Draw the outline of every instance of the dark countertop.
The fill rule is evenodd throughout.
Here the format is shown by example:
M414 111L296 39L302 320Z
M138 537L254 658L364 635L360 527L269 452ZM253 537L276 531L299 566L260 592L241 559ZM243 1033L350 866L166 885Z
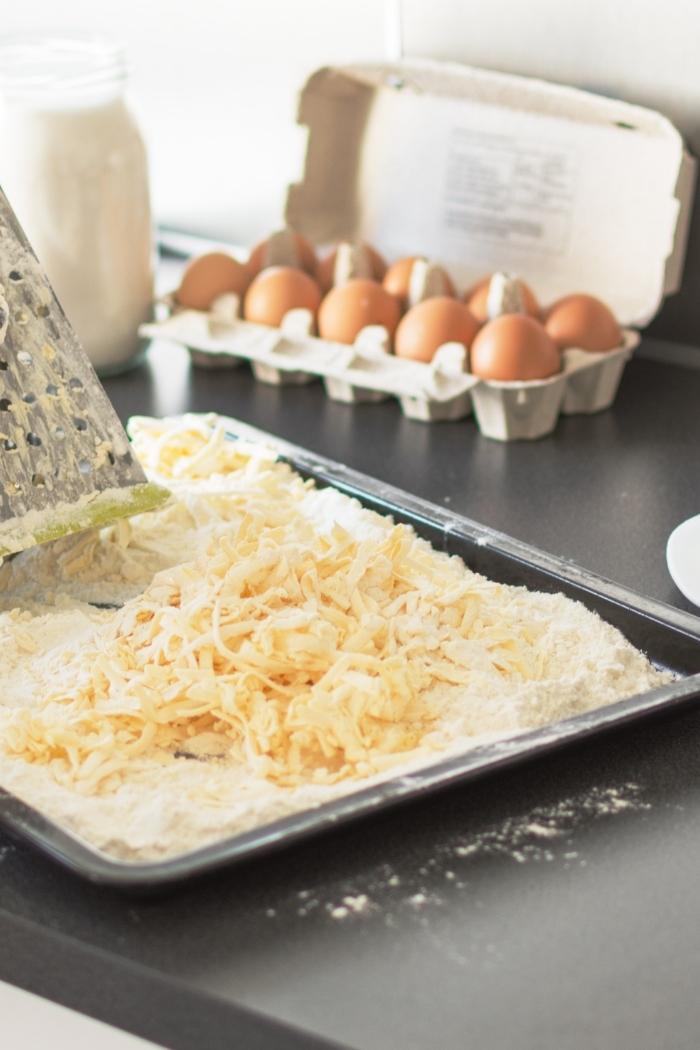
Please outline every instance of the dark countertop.
M700 712L689 709L443 793L430 799L156 898L139 902L82 883L29 850L0 835L0 976L179 1050L327 1045L276 1026L275 1021L358 1050L436 1050L458 1048L541 1050L695 1050L700 1022ZM394 404L349 407L327 401L318 385L284 390L255 383L248 371L190 371L184 351L161 345L151 350L150 364L105 384L121 415L212 410L232 414L588 567L656 598L690 609L667 575L663 548L673 525L700 511L700 371L638 359L629 365L613 412L562 420L554 435L535 443L501 444L482 439L471 422L430 426L404 419Z

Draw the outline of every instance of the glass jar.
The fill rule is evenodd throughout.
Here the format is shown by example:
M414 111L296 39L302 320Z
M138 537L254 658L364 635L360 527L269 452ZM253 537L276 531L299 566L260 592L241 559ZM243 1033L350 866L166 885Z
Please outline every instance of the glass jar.
M146 152L140 131L124 99L127 71L123 49L99 39L35 38L12 41L0 46L0 88L3 98L0 149L0 182L98 374L110 376L137 363L145 345L136 332L140 323L153 317L153 245Z

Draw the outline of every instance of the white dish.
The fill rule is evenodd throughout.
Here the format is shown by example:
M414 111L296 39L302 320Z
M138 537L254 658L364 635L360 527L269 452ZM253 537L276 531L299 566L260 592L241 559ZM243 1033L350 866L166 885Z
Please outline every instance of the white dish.
M686 598L694 604L700 607L700 514L685 521L675 528L668 539L666 554L668 568L673 581Z

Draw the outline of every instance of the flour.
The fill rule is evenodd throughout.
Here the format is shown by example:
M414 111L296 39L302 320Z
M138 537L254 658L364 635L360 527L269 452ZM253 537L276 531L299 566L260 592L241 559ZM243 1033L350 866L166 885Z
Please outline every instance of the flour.
M338 905L327 905L326 909L332 918L337 920L341 920L353 915L366 915L371 911L373 906L368 896L364 892L356 895L345 895L342 899L342 903ZM315 899L314 904L319 904Z
M432 916L448 906L455 896L465 893L473 895L474 881L473 865L484 859L499 858L506 864L523 865L559 864L566 868L586 866L586 858L576 849L571 848L573 838L578 829L598 821L616 818L625 813L644 813L651 808L639 784L629 782L595 788L487 825L470 834L450 835L430 846L430 856L413 857L409 868L400 874L392 864L383 863L360 873L334 887L325 884L303 891L307 906L296 914L306 916L317 910L333 919L346 922L372 920L393 926L400 915L403 922L417 921L426 928ZM346 901L360 898L364 902L361 909L348 908Z
M150 475L173 490L173 501L156 512L27 552L0 567L0 634L5 672L0 710L0 783L97 849L124 860L141 861L172 857L465 750L646 691L670 678L652 667L616 630L565 596L541 594L491 583L332 489L316 491L263 448L225 441L223 430L210 421L187 417L182 423L143 421L135 428L134 449ZM221 610L206 588L253 578L239 558L236 536L244 533L251 548L283 551L290 562L312 542L322 551L349 550L347 567L318 579L334 582L332 618L310 587L293 603L290 592L265 591L281 604L275 630L239 645L240 622L233 621L205 647L201 639ZM248 693L257 722L241 723L240 694L250 684L232 670L224 683L216 668L224 659L281 660L280 651L295 674L310 677L287 711L290 675L264 703L259 686ZM143 624L182 622L181 604L188 592L202 621L188 642L180 635L164 649L157 629L138 642ZM527 860L530 840L554 836L551 822L539 817L517 851ZM354 915L372 906L367 895L350 893L332 906ZM405 654L387 683L381 679L392 659L373 655L389 643ZM322 692L338 658L351 660L334 693ZM352 616L352 640L339 643L335 626ZM380 582L391 571L397 596L388 606ZM291 570L266 556L265 573ZM317 682L311 673L319 659L331 661ZM148 685L167 673L169 691ZM143 661L145 643L158 654ZM271 670L259 679L274 686ZM169 720L166 705L180 704Z

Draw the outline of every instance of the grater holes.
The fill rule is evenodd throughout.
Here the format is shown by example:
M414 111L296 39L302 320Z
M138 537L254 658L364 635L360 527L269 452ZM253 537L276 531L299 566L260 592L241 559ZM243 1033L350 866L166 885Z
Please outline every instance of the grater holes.
M36 308L36 313L37 317L44 318L48 317L50 313L49 307L45 304L41 304Z
M2 444L3 450L10 452L11 451L16 451L18 447L15 441L9 438L4 438Z
M86 475L92 472L92 465L89 460L83 459L78 460L78 469L81 474Z
M33 361L32 355L26 351L20 351L17 355L17 359L21 364L26 365L31 365ZM19 321L19 315L17 316L18 323L23 323Z
M76 390L83 389L83 384L81 380L77 377L72 377L69 381L68 385L72 389Z
M46 388L46 394L47 394L53 397L58 397L58 388L54 383L49 383Z
M16 283L23 281L23 276L21 272L17 270L11 270L8 275L9 279Z
M22 400L27 404L32 404L36 402L37 398L33 393L28 393L22 396Z
M110 465L114 466L116 462L115 456L114 455L112 451L108 451L107 454L107 458Z
M80 417L73 417L73 424L76 430L83 432L87 430L88 426L87 422L84 418Z
M14 316L15 323L19 326L27 326L29 319L27 312L23 310L18 310ZM30 364L31 362L31 358L30 355L26 355L30 358ZM21 358L19 353L17 358Z
M33 485L37 487L46 487L46 479L44 475L40 473L33 473L31 480Z
M7 371L8 367L8 362L5 360L0 360L0 371Z
M66 435L65 430L58 424L53 430L53 434L56 439L61 440L65 439Z
M10 411L12 407L12 403L10 399L6 398L0 398L0 412L5 412Z
M40 437L35 433L30 431L26 434L26 438L27 444L33 447L39 447L42 445L42 441Z

